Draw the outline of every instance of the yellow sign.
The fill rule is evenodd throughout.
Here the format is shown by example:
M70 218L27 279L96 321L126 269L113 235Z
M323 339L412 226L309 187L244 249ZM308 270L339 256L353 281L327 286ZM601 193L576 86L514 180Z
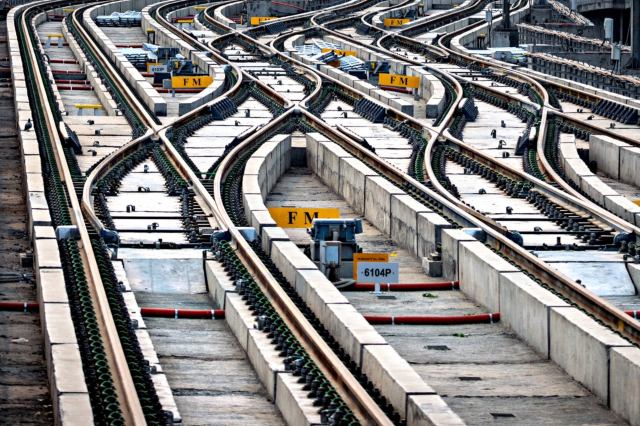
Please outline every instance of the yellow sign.
M278 226L285 228L310 228L312 224L313 219L318 218L340 218L340 210L337 208L299 208L277 207L268 209L272 217Z
M200 11L205 10L209 7L207 6L194 6L193 8L196 10Z
M356 51L346 50L336 49L326 48L322 48L321 51L323 53L327 53L331 51L333 51L336 55L341 56L356 56L357 52Z
M412 88L418 88L420 84L420 76L414 76L402 75L379 73L379 86L401 87Z
M355 253L353 259L353 278L356 279L357 275L357 265L359 261L368 262L388 262L389 258L389 253Z
M74 104L74 107L78 109L102 109L104 105L100 104Z
M209 86L213 81L212 77L208 75L199 75L195 76L172 76L172 88L205 88Z
M410 22L410 18L385 18L384 21L384 26L389 27L395 27L402 26Z
M250 24L253 26L259 25L264 22L272 20L277 19L277 17L257 17L255 16L250 18Z
M632 202L637 205L640 206L640 199L635 199L637 200L633 200Z
M193 18L179 18L175 21L177 21L177 23L193 23Z

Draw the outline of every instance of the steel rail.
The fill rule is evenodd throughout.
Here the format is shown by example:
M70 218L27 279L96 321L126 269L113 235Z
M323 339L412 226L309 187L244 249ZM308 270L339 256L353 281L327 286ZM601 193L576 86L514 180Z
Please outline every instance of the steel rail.
M33 69L33 76L38 92L35 96L39 99L44 112L46 121L45 125L52 141L54 152L55 161L62 174L61 180L64 185L70 205L72 223L79 229L79 245L83 266L86 272L88 286L91 293L101 335L104 343L108 361L118 396L123 417L128 424L142 425L146 424L144 414L127 363L110 308L88 232L83 218L82 211L65 157L61 139L58 133L58 129L45 88L45 82L39 70ZM21 25L27 40L28 51L24 53L30 57L32 66L36 67L38 60L33 44L28 27L31 23L26 21L27 11L43 5L51 6L53 8L75 3L65 0L52 3L46 1L28 4L21 16Z
M448 123L445 119L443 123L437 130L437 135L443 134L451 142L473 154L473 156L481 158L483 162L514 177L530 181L547 193L555 198L559 198L581 210L594 213L605 223L620 232L635 233L640 235L640 229L632 225L592 203L567 185L553 170L548 164L543 163L544 169L559 183L569 189L569 197L565 194L549 185L515 169L505 166L498 161L470 147L465 146L464 142L457 140L447 133L443 133ZM476 82L466 82L479 87L483 90L492 92L497 96L512 101L538 108L538 104L522 100L503 93L494 88L484 86ZM544 87L535 80L516 73L514 78L534 86L546 105L548 102L548 96ZM546 109L542 108L541 112L542 116L538 138L539 143L545 140L546 130ZM505 228L499 225L494 221L484 217L487 224L505 235L507 234ZM479 213L462 205L463 210L479 219L483 218ZM455 106L461 98L461 93L457 93L457 98L454 102L454 107L449 112L448 119L452 118ZM428 166L427 171L430 167L430 150L426 150L425 161ZM451 36L468 31L466 27L451 35ZM510 73L508 69L500 68L501 72ZM322 29L328 32L334 32L323 27ZM496 67L491 63L486 64L491 67ZM310 30L306 29L292 35ZM469 61L474 58L466 56ZM511 13L517 13L517 8ZM460 84L455 87L460 90ZM339 33L337 37L343 37Z
M520 264L531 265L528 269L536 269L536 275L545 281L559 281L553 288L560 288L562 294L568 293L573 295L572 300L577 299L579 304L586 306L585 310L599 317L608 324L613 326L636 343L640 340L638 330L639 324L633 320L626 322L627 317L622 313L622 317L617 316L618 310L611 305L603 301L581 287L577 286L568 278L563 276L535 257L531 258L527 257L520 259ZM221 189L221 183L224 173L235 154L253 142L283 121L295 111L288 111L238 146L227 158L221 166L222 173L217 174L214 187L215 191L215 201L210 195L206 194L206 202L217 206L214 211L223 212L220 218L220 224L231 224L222 204ZM253 265L250 269L261 278L261 286L268 294L278 296L282 289L268 287L265 283L275 284L273 278L263 266L253 264L252 251L234 226L229 226L230 231L238 247L238 251L246 265ZM363 157L383 168L398 179L404 182L411 181L408 176L382 161L376 156L364 150L354 141L349 141L353 149ZM461 223L477 226L480 221L460 212L457 206L440 195L429 190L414 179L412 184L426 193L435 195L444 206L461 219ZM520 247L492 229L486 229L488 239L494 247L498 246L504 254L513 251L512 257L521 256ZM344 143L348 138L335 130L303 109L299 109L302 115L313 124ZM279 313L286 312L293 307L284 300L276 306ZM334 378L335 371L329 371L329 375L323 370L329 379L343 380L344 376ZM431 142L435 142L435 134L429 129ZM449 112L448 117L452 117L453 109ZM322 356L322 352L313 354ZM298 328L291 328L294 333ZM339 391L344 388L336 386ZM282 318L290 319L286 315ZM300 342L307 342L306 338Z
M640 322L627 316L623 311L604 299L594 294L565 275L553 269L547 264L513 242L495 234L495 229L484 229L495 240L494 247L513 261L524 270L532 272L535 276L585 311L594 316L613 329L619 332L636 345L640 344ZM616 224L621 228L640 236L638 228L614 216L590 202L582 203L583 197L577 198L565 194L565 198L584 206L586 211L595 211L601 216ZM430 154L435 141L430 141L427 151L430 155L425 155L426 169L430 179L436 190L442 194L448 194L447 190L439 183L431 167ZM550 109L547 95L542 106L541 129L546 127L546 120ZM535 182L538 186L557 194L557 190L547 184L525 174L527 180ZM439 42L442 47L465 61L477 61L477 58L454 52L444 45L442 38ZM456 140L449 135L445 135L447 140L469 151L473 151L468 145ZM448 35L447 38L451 38L478 25L476 24ZM540 147L540 141L545 139L546 133L540 130L538 143ZM479 60L487 66L496 66L492 62ZM554 172L556 182L564 182ZM478 157L489 157L477 151ZM553 170L547 163L546 171ZM546 95L546 89L539 85ZM539 159L545 155L538 155ZM517 7L513 12L517 12Z
M627 315L615 306L576 283L565 275L560 273L512 241L499 231L488 226L473 216L459 210L458 205L449 200L445 202L440 197L440 203L446 206L449 212L456 212L453 216L464 217L463 223L481 223L480 227L487 233L487 241L495 249L505 255L526 271L532 272L534 276L570 300L583 310L595 316L635 344L640 344L640 323ZM365 157L386 172L387 176L392 175L399 176L401 182L408 182L425 193L433 195L426 187L390 166L386 164L374 154L368 152L352 141L352 148L358 152L360 157ZM549 106L549 100L547 92L538 81L533 81L529 77L513 71L508 67L497 66L489 61L480 61L476 58L461 54L456 55L467 62L480 62L484 66L503 71L531 83L542 97L543 101L542 110L544 114ZM425 154L426 169L431 172L431 180L442 195L449 192L439 185L430 167L430 156ZM346 139L345 135L340 134L322 122L315 122L325 128L325 132L332 134L337 139ZM544 182L538 181L539 187L571 199L570 195L563 194ZM428 143L432 146L436 140L433 134ZM626 222L620 221L620 227L629 229ZM303 111L312 122L316 117ZM538 136L543 137L545 132L541 131ZM453 111L449 111L449 118L453 116ZM574 199L572 201L582 204L580 200ZM617 218L608 218L617 223ZM528 180L532 179L527 175L523 175ZM543 124L547 124L543 114ZM541 130L546 128L541 124ZM593 211L587 207L586 211ZM431 152L428 146L427 153ZM513 12L517 12L517 7Z
M502 232L487 225L484 221L465 211L461 208L460 204L444 196L448 191L440 185L429 166L430 180L436 190L430 189L384 161L374 154L362 148L357 142L350 140L343 134L334 129L305 110L301 111L313 125L328 135L355 156L401 185L410 185L433 199L440 204L443 212L464 227L477 227L483 229L486 235L486 243L495 250L510 259L521 269L531 274L544 285L566 298L573 304L602 322L636 345L640 345L640 322L634 319L612 304L583 287L567 276L556 270L510 239ZM556 189L540 181L542 189ZM435 137L431 137L429 144L435 143Z
M202 185L193 172L185 164L183 172L188 175L193 186L202 188L202 204L208 207L219 226L227 226L238 247L240 256L244 264L259 278L258 282L262 289L273 298L275 308L311 357L336 390L363 423L386 425L392 424L386 415L367 393L358 381L330 348L295 305L262 263L257 260L251 248L234 226L225 212L221 201L215 201ZM268 124L246 140L228 155L220 167L221 172L225 169L225 165L236 159L235 153L253 143L259 138L288 119L293 112L288 111ZM88 198L90 190L98 176L104 174L108 168L126 155L134 146L129 144L127 151L121 152L92 173L85 188L85 201L88 209L93 210ZM159 136L165 143L170 158L181 160L180 156L165 136L169 125L159 131ZM239 81L231 91L237 90L240 85ZM217 173L218 184L223 173ZM215 199L223 200L218 192Z
M549 176L551 181L557 183L567 195L566 196L561 192L532 176L526 178L538 186L542 184L548 187L547 191L552 188L551 193L555 192L555 196L584 211L593 213L597 218L620 232L632 233L640 237L640 228L626 221L589 200L583 195L568 184L553 168L544 154L544 149L546 142L546 129L549 110L568 121L575 121L570 117L550 107L548 93L544 87L536 79L525 77L529 81L533 82L537 92L544 95L544 103L542 108L538 136L536 143L538 155L537 160L545 174ZM448 39L454 38L473 30L479 25L476 23L447 35ZM497 160L488 158L477 151L476 155L487 159L492 168L511 169L500 164ZM471 56L461 53L454 53L453 49L442 45L443 48L449 49L452 55L457 55L467 61L473 60L482 61L475 56ZM519 5L511 12L514 14L528 6L528 0L521 0ZM465 145L462 141L458 141L449 134L445 133L447 139L459 146ZM590 127L592 130L595 126L583 123L580 127ZM600 132L616 137L618 136L608 131ZM483 61L489 66L496 65L491 61ZM425 161L431 157L425 154ZM520 175L527 175L512 169ZM467 150L476 151L467 146ZM446 42L441 39L440 43ZM502 16L496 19L501 20ZM490 88L482 87L486 90Z
M106 56L90 37L84 37L85 41L111 77L113 82L118 86L120 92L127 99L137 115L146 124L149 129L143 136L129 142L103 158L94 168L85 180L82 193L82 209L87 219L96 229L101 230L105 229L95 212L91 197L92 191L100 177L105 175L113 166L137 149L139 145L152 138L158 138L158 133L163 130L169 128L170 125L158 125L141 103ZM189 174L190 169L180 156L169 155L169 159L185 180L191 181L193 175ZM80 9L71 14L76 27L84 36L88 35L79 17ZM174 148L166 138L160 138L164 146L166 152L175 153ZM208 107L205 105L180 118L186 120ZM198 196L207 190L200 186L194 185L194 190ZM235 85L236 89L241 83L240 77Z
M276 311L338 393L361 423L366 424L391 425L391 421L308 321L261 261L257 259L252 249L230 218L223 203L222 184L231 168L245 150L252 147L271 131L277 128L299 110L295 109L280 116L241 143L225 156L220 165L214 181L214 196L212 200L222 217L221 224L228 229L236 245L237 253L243 262L258 279L259 286L270 298Z

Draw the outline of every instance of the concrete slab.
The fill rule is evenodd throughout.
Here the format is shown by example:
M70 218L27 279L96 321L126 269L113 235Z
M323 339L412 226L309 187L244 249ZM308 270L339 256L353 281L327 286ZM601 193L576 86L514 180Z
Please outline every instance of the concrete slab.
M353 158L343 158L341 162L340 177L340 186L337 191L350 205L354 210L360 214L364 214L365 206L365 200L366 192L365 185L367 177L372 176L377 176L378 174L363 163L359 159Z
M276 394L277 378L278 374L285 371L283 359L275 348L267 334L261 330L251 329L248 336L247 355L257 375L264 386L271 399L275 400Z
M206 261L205 271L210 295L218 307L225 310L226 296L226 292L236 293L236 288L224 269L222 263L212 260Z
M244 351L247 352L248 348L248 340L249 330L254 329L254 318L252 313L240 295L236 293L227 292L225 295L226 300L224 305L225 307L225 319L230 328Z
M251 217L250 224L256 231L260 236L264 231L264 230L270 227L276 227L277 224L270 214L268 210L253 210L251 213Z
M276 394L276 404L280 410L287 424L304 426L320 424L320 416L317 412L317 407L314 407L312 401L304 396L309 392L303 390L304 384L298 382L298 378L289 373L282 373L277 375Z
M318 270L298 270L295 283L295 287L298 294L305 302L314 314L319 318L322 323L328 322L326 305L339 303L344 304L350 303L345 296Z
M285 277L290 284L295 284L298 271L303 270L317 270L316 266L295 244L290 241L276 241L272 243L272 251L271 256L272 260Z
M268 255L271 253L272 243L276 241L288 241L289 237L285 231L281 228L277 226L264 226L260 228L260 234L262 238L262 248L264 252Z
M458 417L439 395L410 395L408 399L408 408L406 421L408 425L432 425L461 426L466 424L462 419Z
M53 378L52 382L55 383L57 394L70 393L86 393L87 389L84 375L82 367L82 363L78 346L75 344L56 344L51 346L51 354L53 369Z
M405 195L404 191L394 185L382 177L378 176L369 176L366 181L365 188L365 209L364 214L366 218L382 232L389 234L391 230L391 201L392 195Z
M449 229L454 226L444 218L435 212L429 213L420 213L417 217L417 251L416 253L418 257L426 257L431 253L436 252L436 249L442 245L442 233L445 229Z
M606 135L600 135L592 134L589 139L589 160L597 162L597 169L603 172L614 179L619 179L620 175L620 149L629 145Z
M137 258L125 257L119 252L119 256L123 261L127 276L133 290L162 293L200 293L205 292L205 287L201 253L199 258L164 258L155 256L153 250L149 250L148 254Z
M501 273L499 278L500 292L500 304L501 322L515 331L517 335L545 357L549 357L549 309L553 307L570 307L567 303L539 285L523 273L519 272L511 273Z
M462 291L475 301L487 307L490 312L500 312L500 274L504 272L519 272L516 268L493 252L483 244L477 241L464 241L459 244L460 278L460 287Z
M550 353L551 359L564 369L570 375L589 389L603 402L608 401L609 395L609 352L612 347L627 347L631 345L612 331L606 328L579 310L570 307L550 308Z
M325 183L333 190L337 192L340 190L340 170L342 159L353 157L348 152L334 142L321 142L318 146L317 156L318 154L318 174Z
M431 210L405 193L404 195L393 195L391 198L391 212L390 237L413 253L417 253L418 241L418 229L417 222L419 214L432 212Z
M400 414L405 420L408 416L409 400L409 395L436 395L435 390L428 386L409 364L390 345L366 345L363 350L362 369L369 379L388 399L390 403Z
M35 240L34 247L34 264L36 268L61 268L60 254L56 240L46 239Z
M327 318L321 318L325 327L355 363L359 366L365 366L363 355L364 348L368 345L386 345L386 341L377 332L351 304L330 304L326 306Z
M574 280L580 280L583 285L594 293L601 296L616 295L635 295L635 287L630 277L625 263L620 255L616 252L604 252L591 250L579 251L550 250L548 251L535 251L536 255L551 266Z
M70 311L69 306L63 303L46 303L41 310L41 322L43 326L43 332L45 339L45 344L47 348L58 344L77 344L76 338Z
M59 396L57 404L58 408L58 424L64 425L77 426L87 425L88 419L94 418L88 393L66 393Z
M630 424L634 426L640 425L640 405L636 396L640 394L640 350L636 347L629 347L619 348L618 347L610 349L610 393L611 409L630 421Z
M34 226L34 238L37 239L54 239L56 238L55 231L52 226L44 226L38 225L40 226Z
M37 287L38 293L38 300L42 303L68 303L68 298L62 269L41 269L37 271L37 277L38 283Z
M472 236L459 229L446 229L442 231L442 248L443 270L443 278L454 280L458 278L460 265L459 264L460 255L459 254L459 246L462 241L477 241Z
M637 171L640 170L640 147L624 147L620 149L620 167L619 165L620 172L619 177L622 181L636 186L640 186L640 177Z

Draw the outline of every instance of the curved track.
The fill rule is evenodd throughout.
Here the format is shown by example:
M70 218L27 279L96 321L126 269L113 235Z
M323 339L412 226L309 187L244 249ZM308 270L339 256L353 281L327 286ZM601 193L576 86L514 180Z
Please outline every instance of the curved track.
M148 372L141 371L141 354L110 266L108 249L137 245L137 232L126 232L113 202L126 176L144 165L144 173L156 166L165 186L137 189L148 200L167 194L176 208L168 215L159 210L143 220L163 224L175 221L174 242L163 229L150 229L140 247L200 247L213 241L213 252L242 284L241 291L250 295L258 318L270 318L264 327L281 329L289 364L312 365L311 381L321 382L336 399L330 405L325 399L326 415L367 424L398 424L398 414L354 368L338 346L275 273L266 256L242 236L242 207L238 205L239 183L246 161L262 144L279 134L320 133L446 219L455 228L482 228L482 241L509 262L638 346L640 342L640 323L611 302L603 299L533 253L557 244L581 250L613 250L635 241L640 229L592 202L562 176L552 157L556 126L577 135L607 134L636 147L640 140L562 111L560 100L567 106L585 104L595 111L603 97L524 73L506 64L478 57L456 44L461 35L483 26L481 21L439 37L435 46L415 41L415 37L473 15L486 7L486 0L474 1L452 11L435 15L394 33L371 25L372 15L405 5L378 8L373 0L353 1L326 11L295 14L247 30L233 29L215 17L229 2L212 3L193 19L212 32L205 43L174 26L166 16L173 11L201 4L193 1L164 1L150 8L151 17L168 33L227 68L221 96L163 125L89 32L84 11L91 7L64 0L51 3L39 2L22 7L16 15L25 69L31 78L30 96L35 128L45 148L48 179L45 185L56 225L77 228L77 239L61 240L59 246L66 259L65 276L77 285L77 335L86 342L82 362L96 392L92 402L94 413L130 424L155 423L162 415ZM32 21L37 14L72 5L77 8L64 21L133 130L134 139L100 154L92 166L80 171L68 131L57 124L63 119L45 82L45 64L37 46ZM284 52L284 44L294 36L309 39L331 36L344 39L346 30L369 35L368 41L353 39L351 43L390 57L407 66L417 66L434 75L447 90L444 111L430 124L391 108ZM501 113L516 132L504 137L497 154L481 140L474 142L463 133L476 118L464 108L475 103L478 117ZM468 176L477 176L502 208L508 202L507 215L536 210L535 228L487 211L483 200L470 196L479 188L463 189ZM376 121L385 138L397 140L394 150L359 134L355 123L371 119L360 106L373 105L381 115ZM193 138L223 127L230 133L215 153L199 150ZM485 134L494 130L491 124L477 122L476 131ZM227 231L223 239L213 238L203 230ZM514 14L529 6L522 0L514 8ZM552 224L541 235L537 223Z

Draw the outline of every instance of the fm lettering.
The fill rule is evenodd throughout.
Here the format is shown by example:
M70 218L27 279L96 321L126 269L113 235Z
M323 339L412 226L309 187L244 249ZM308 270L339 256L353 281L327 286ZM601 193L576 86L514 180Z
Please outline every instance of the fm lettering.
M288 222L290 225L294 223L295 223L296 218L297 216L297 212L293 211L289 211L291 212L288 212Z

